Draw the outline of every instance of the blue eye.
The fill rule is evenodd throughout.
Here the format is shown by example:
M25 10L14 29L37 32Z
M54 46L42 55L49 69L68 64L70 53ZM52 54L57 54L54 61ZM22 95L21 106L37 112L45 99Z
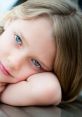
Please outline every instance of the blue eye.
M20 45L22 45L22 41L20 37L17 35L15 35L15 39L17 44Z
M40 63L36 60L35 59L31 59L32 63L38 68L40 69L41 67Z

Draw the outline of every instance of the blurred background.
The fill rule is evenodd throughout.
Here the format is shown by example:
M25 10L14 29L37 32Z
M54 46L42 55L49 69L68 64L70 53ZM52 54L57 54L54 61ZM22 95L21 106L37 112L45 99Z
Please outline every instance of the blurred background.
M13 7L20 4L21 3L25 2L27 0L0 0L0 16L4 14L5 12L9 10Z
M5 12L9 10L13 7L20 4L21 3L27 1L25 0L0 0L0 16L4 14ZM70 0L77 4L82 8L82 0Z

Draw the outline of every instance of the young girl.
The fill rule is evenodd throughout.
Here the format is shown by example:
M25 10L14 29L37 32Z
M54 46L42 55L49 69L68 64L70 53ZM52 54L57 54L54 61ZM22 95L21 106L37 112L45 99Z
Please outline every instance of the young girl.
M71 2L67 0L33 0L29 0L24 3L18 6L13 9L1 20L0 26L0 34L1 32L0 41L0 71L1 93L1 101L8 104L18 106L41 105L48 105L53 104L57 105L61 102L70 102L76 99L77 96L81 89L82 85L82 14L78 7Z

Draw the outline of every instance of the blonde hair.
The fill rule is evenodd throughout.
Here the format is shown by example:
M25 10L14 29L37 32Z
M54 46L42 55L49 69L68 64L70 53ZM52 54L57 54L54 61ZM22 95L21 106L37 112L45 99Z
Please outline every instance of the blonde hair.
M7 19L12 18L13 19L19 18L27 20L28 19L39 18L37 17L47 16L49 17L53 24L53 29L54 39L57 47L57 51L56 56L54 63L54 73L56 74L61 85L62 91L62 100L65 102L70 102L74 100L76 98L82 87L82 14L79 8L73 3L69 0L70 1L62 0L29 0L11 10L5 17L4 16L1 22L0 21L0 26L4 27L4 25Z

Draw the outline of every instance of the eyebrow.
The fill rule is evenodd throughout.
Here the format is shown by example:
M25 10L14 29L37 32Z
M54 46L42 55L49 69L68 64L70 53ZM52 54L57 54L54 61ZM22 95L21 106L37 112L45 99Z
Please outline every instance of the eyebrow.
M41 60L39 59L41 58L37 59L35 56L35 59L43 66L44 70L50 71L48 70L50 70L49 66L48 66ZM23 40L24 38L24 43L28 45L30 44L28 43L23 35L23 33L19 32L19 36L20 35Z

